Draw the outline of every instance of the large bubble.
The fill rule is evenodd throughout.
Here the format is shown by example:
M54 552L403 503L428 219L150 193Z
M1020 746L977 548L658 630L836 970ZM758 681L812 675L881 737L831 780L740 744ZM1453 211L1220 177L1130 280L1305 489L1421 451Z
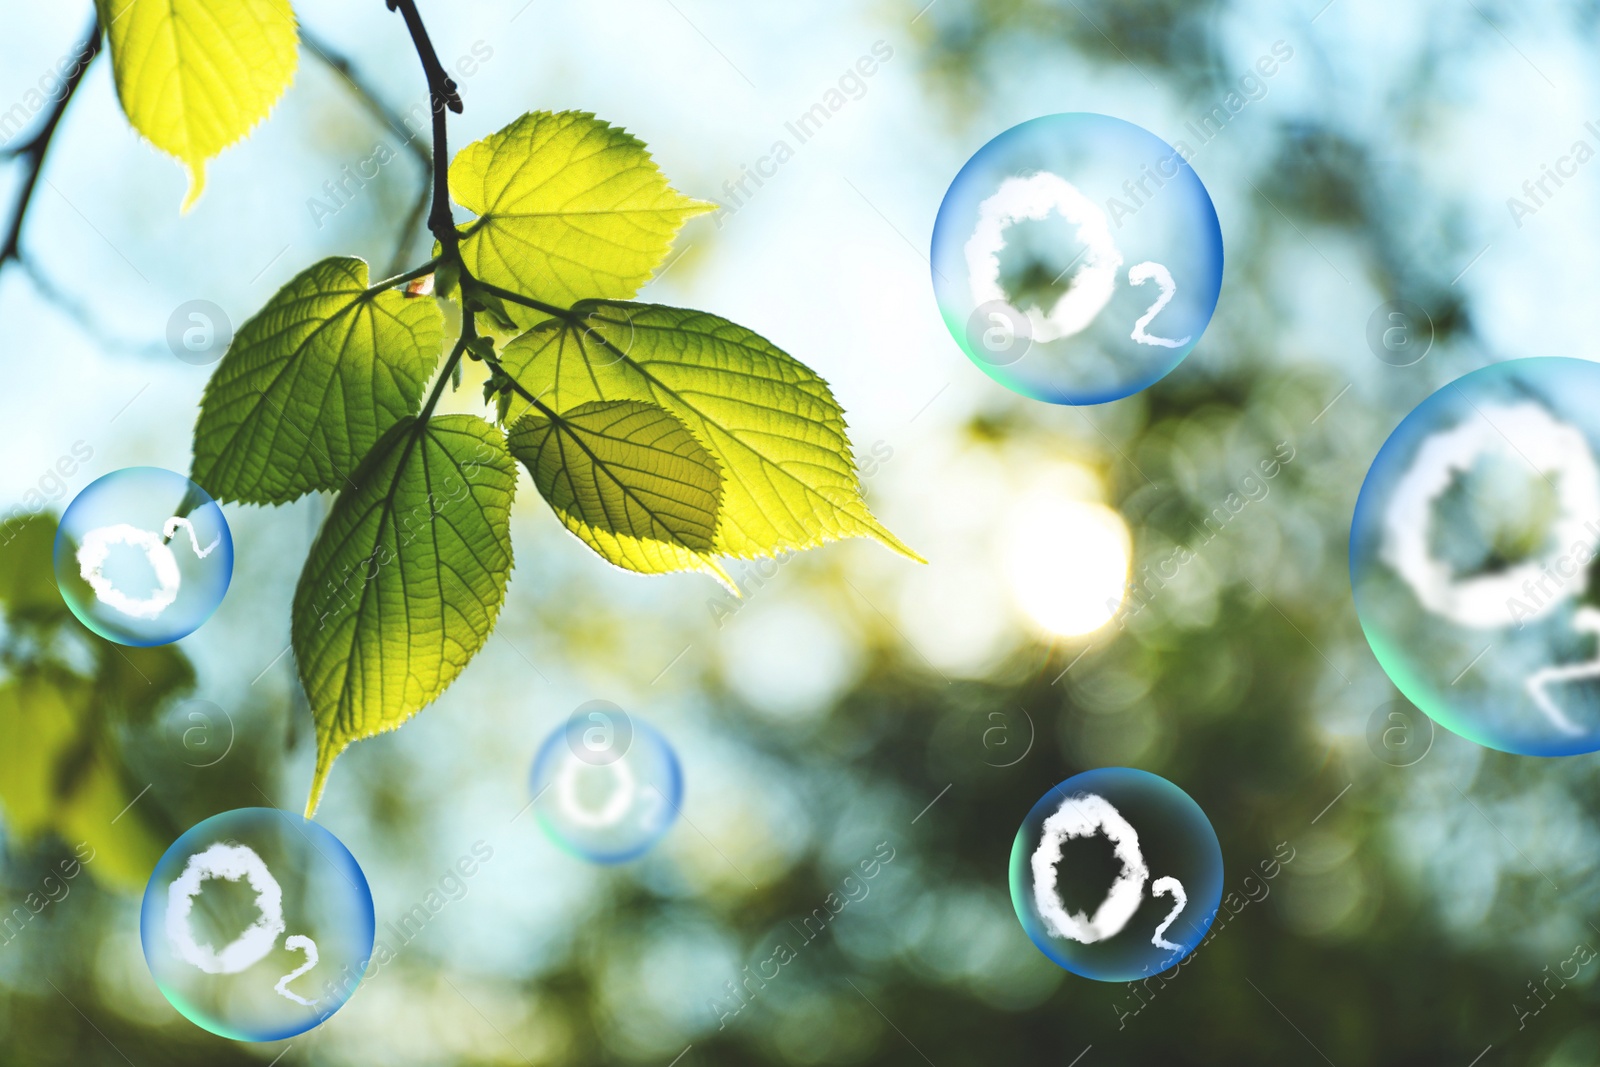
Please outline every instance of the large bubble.
M541 746L531 771L532 804L545 831L558 844L575 855L597 863L621 863L642 855L663 836L680 811L684 783L678 758L666 738L648 724L606 701L590 701L580 706Z
M1157 775L1130 768L1105 768L1077 774L1050 790L1031 810L1017 833L1011 854L1010 881L1014 910L1031 940L1050 960L1080 976L1103 981L1130 981L1158 974L1185 958L1207 934L1221 901L1223 872L1220 846L1207 816L1185 792Z
M1068 113L1034 119L1007 130L982 147L959 172L945 196L935 224L931 257L935 292L946 326L973 362L1001 384L1027 397L1059 404L1098 404L1137 393L1167 375L1195 347L1211 318L1220 292L1223 258L1220 227L1211 199L1181 151L1132 123L1098 114Z
M247 807L212 816L186 832L164 853L146 887L141 914L141 935L147 963L160 990L181 1014L206 1030L237 1041L275 1041L301 1034L328 1018L350 998L369 963L376 933L371 891L358 864L337 838L317 824L277 809Z
M1355 507L1350 544L1351 581L1358 617L1377 659L1406 698L1440 725L1484 746L1526 755L1560 755L1600 751L1600 602L1592 563L1600 536L1600 365L1574 358L1536 358L1508 361L1473 372L1432 394L1400 423L1375 457Z
M232 577L233 545L227 522L215 501L187 477L160 468L136 467L119 470L95 480L77 495L60 520L54 547L54 571L63 598L79 620L102 637L124 645L151 646L174 642L198 629L220 605Z

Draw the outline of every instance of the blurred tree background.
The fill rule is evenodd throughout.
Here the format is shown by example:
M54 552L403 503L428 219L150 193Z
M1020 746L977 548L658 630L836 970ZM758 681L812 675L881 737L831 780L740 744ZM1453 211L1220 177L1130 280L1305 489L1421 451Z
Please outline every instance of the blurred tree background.
M118 649L81 630L47 582L54 514L93 477L140 462L186 471L190 422L208 371L175 361L162 341L171 309L193 297L217 300L239 324L312 253L355 250L381 266L404 241L420 174L402 148L423 88L405 34L377 0L299 6L333 65L304 51L295 89L251 141L218 159L202 204L178 217L183 176L121 127L104 63L94 68L57 134L18 262L0 273L0 314L10 347L6 499L25 501L0 532L0 808L1 812L0 1061L9 1064L915 1064L1066 1063L1590 1064L1600 1055L1593 968L1547 983L1580 944L1600 948L1600 806L1589 756L1545 761L1488 752L1413 718L1416 763L1381 759L1367 739L1398 697L1369 652L1351 607L1346 557L1350 511L1373 454L1409 409L1443 383L1504 357L1592 354L1587 310L1600 191L1586 170L1525 219L1505 205L1600 114L1596 4L1346 0L884 0L778 9L693 0L560 6L546 0L423 5L443 57L475 56L458 144L532 108L583 107L642 135L681 188L731 209L693 222L649 299L717 308L772 338L835 383L877 513L931 562L920 569L866 543L837 544L774 564L736 564L741 602L699 577L639 578L602 567L543 508L519 507L511 594L495 640L434 709L343 757L318 817L362 862L382 925L409 910L479 840L494 858L324 1026L286 1043L233 1045L185 1022L153 987L138 944L138 898L155 856L186 827L230 807L299 805L311 772L311 725L286 655L290 592L322 504L229 511L239 555L233 589L208 626L168 650ZM1216 318L1181 368L1145 393L1096 409L1052 408L1008 394L965 361L934 309L925 251L944 186L971 152L1016 121L1076 109L1114 114L1190 146L1222 220L1228 263ZM1218 930L1176 974L1130 988L1060 972L1029 944L1013 915L1005 875L1014 831L1039 795L1073 772L1111 764L1163 774L1201 803L1222 841L1228 894ZM521 811L532 752L579 702L607 698L663 728L686 765L685 816L652 854L620 869L595 869L556 850ZM1127 522L1141 601L1091 635L1052 637L1018 603L1078 565L1071 530L1035 530L1040 501L1099 501ZM27 12L0 46L0 104L21 98L88 15L76 10ZM893 57L765 182L734 184L878 40ZM1402 368L1368 347L1368 321L1392 299L1425 309L1426 358ZM329 219L306 204L381 142L395 157ZM95 457L67 484L50 472L80 439ZM1198 145L1186 130L1219 107L1227 120ZM1196 554L1173 575L1149 576L1182 545ZM820 908L839 913L809 940L802 922ZM475 409L472 382L446 403Z

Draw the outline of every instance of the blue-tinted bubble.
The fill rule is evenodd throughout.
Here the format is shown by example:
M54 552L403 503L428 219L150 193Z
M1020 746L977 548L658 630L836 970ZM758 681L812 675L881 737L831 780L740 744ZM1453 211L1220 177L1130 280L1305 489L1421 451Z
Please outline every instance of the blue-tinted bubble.
M683 783L679 762L669 742L654 728L606 701L589 701L575 710L566 723L546 738L534 761L531 778L535 812L546 832L559 845L578 856L596 863L621 863L642 855L664 835L681 808Z
M1080 976L1103 981L1130 981L1161 973L1193 951L1210 927L1221 901L1223 871L1220 847L1208 817L1184 791L1157 775L1129 768L1104 768L1079 774L1055 786L1031 809L1015 838L1009 866L1013 905L1027 935L1050 960Z
M355 859L336 837L315 823L276 809L247 807L212 816L186 832L162 856L146 887L141 914L141 934L146 961L162 993L189 1021L226 1038L247 1041L275 1041L301 1034L333 1015L352 995L371 957L375 933L373 901L365 878Z
M188 478L162 468L134 467L103 475L80 492L62 516L54 543L54 571L63 598L79 620L100 636L121 644L139 646L161 645L176 641L200 627L220 605L232 577L233 547L229 528L218 504Z
M1427 398L1400 423L1374 459L1356 504L1350 540L1351 581L1357 614L1377 659L1404 696L1436 723L1481 745L1525 755L1564 755L1600 751L1600 591L1593 565L1600 534L1600 365L1568 357L1505 361L1466 375Z
M1061 404L1097 404L1125 397L1148 387L1174 369L1197 343L1211 318L1220 290L1224 257L1219 222L1206 189L1185 160L1187 145L1171 146L1137 125L1099 114L1069 112L1027 121L999 135L974 154L952 182L936 219L931 255L935 293L946 326L973 362L1005 387L1030 398Z

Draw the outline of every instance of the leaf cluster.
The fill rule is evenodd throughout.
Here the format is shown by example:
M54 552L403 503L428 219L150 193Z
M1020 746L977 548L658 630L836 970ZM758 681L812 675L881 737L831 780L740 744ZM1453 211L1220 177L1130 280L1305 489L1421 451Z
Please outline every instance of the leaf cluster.
M585 112L529 112L446 162L446 114L463 103L436 56L413 0L389 0L413 37L434 104L433 259L376 283L361 259L334 256L305 268L244 324L205 389L194 433L192 479L219 501L277 506L317 491L338 494L301 573L294 600L291 642L316 722L319 756L307 811L315 809L336 756L353 741L396 728L442 693L487 641L504 600L513 560L509 518L521 463L564 527L607 562L638 573L700 572L733 586L718 559L771 557L840 538L867 537L917 558L873 517L864 502L841 407L824 380L764 337L713 314L634 301L687 221L712 207L674 191L638 138ZM286 89L294 73L296 30L288 0L98 0L124 109L139 131L190 169L190 204L203 188L205 161L250 131ZM486 364L485 415L434 414L446 384L460 386L464 359Z

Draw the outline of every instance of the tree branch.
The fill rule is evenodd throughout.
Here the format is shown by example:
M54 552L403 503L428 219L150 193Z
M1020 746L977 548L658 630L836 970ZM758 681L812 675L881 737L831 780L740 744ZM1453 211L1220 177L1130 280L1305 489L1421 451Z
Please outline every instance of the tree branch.
M75 51L72 70L65 76L60 93L40 129L22 145L4 150L5 157L27 159L27 169L4 242L0 247L0 268L9 260L22 261L21 237L26 215L54 134L87 69L102 47L101 28L97 10L88 30Z
M456 85L441 63L413 0L386 0L387 9L402 13L428 82L433 122L433 204L428 221L430 230L439 242L446 261L459 263L459 243L449 202L448 183L448 161L446 109L460 114L464 109Z
M423 182L415 202L405 217L388 273L397 273L403 268L417 228L428 209L433 171L433 156L428 146L406 123L406 118L384 102L374 87L359 75L348 57L302 25L299 30L301 42L330 69L343 78L352 94L378 122L390 128L404 140L404 144L422 167Z

